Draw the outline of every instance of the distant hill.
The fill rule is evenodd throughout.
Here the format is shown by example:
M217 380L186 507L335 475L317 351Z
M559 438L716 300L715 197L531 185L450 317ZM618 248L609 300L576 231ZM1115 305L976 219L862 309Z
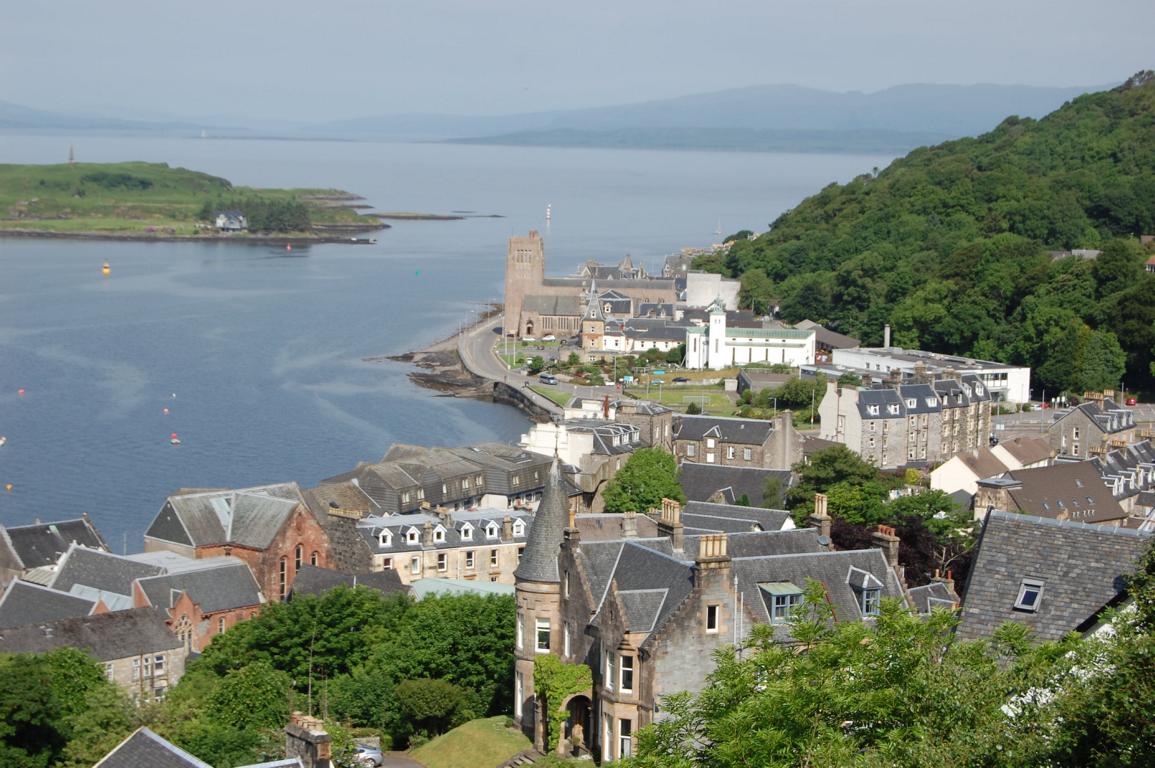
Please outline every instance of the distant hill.
M895 154L920 145L988 130L1007 114L1038 118L1089 89L983 85L903 85L873 93L839 93L790 85L775 85L743 88L607 107L486 116L442 114L387 114L316 123L225 118L117 119L107 107L92 115L46 111L0 102L0 133L74 133L199 135L203 127L213 137L265 137L375 140L450 141L517 145L772 151L850 151Z
M865 174L844 185L832 184L777 218L757 239L735 241L726 257L699 259L698 266L742 278L744 305L764 306L777 299L785 320L813 319L874 344L881 343L884 323L893 326L895 344L1027 364L1035 368L1036 385L1082 393L1083 389L1155 387L1150 362L1155 354L1155 275L1143 273L1148 254L1136 237L1155 233L1155 74L1145 71L1114 90L1080 96L1039 121L1011 116L989 133L916 150L876 174ZM1077 248L1103 250L1096 261L1048 253Z
M538 124L505 133L477 132L459 140L470 143L557 146L581 146L819 151L891 152L989 130L1008 114L1038 118L1090 89L987 85L904 85L869 94L857 92L839 93L790 85L772 85L735 89L642 103L531 116Z

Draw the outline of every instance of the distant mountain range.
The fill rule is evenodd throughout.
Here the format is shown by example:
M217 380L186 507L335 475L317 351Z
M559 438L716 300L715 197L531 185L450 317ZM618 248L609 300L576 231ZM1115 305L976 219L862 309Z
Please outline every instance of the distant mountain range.
M790 85L770 85L735 89L639 103L584 109L490 116L423 114L390 114L318 123L218 119L202 122L182 116L161 121L42 111L0 101L0 133L63 133L144 134L246 138L266 137L355 140L433 141L534 146L562 146L820 152L844 151L896 153L916 146L988 131L1009 115L1040 118L1076 96L1102 87L904 85L869 94L858 92L840 93Z

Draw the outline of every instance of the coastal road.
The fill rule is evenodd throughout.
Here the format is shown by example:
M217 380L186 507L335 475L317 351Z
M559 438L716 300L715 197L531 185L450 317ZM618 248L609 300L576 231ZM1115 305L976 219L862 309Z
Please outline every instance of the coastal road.
M458 352L465 368L474 374L495 381L500 381L523 390L528 397L552 414L561 415L562 409L550 400L525 387L529 384L536 384L539 380L534 376L527 376L507 369L504 363L494 352L494 346L500 339L501 315L487 319L458 335ZM557 385L560 390L579 396L599 399L608 394L614 400L621 395L614 386L592 387L561 383Z

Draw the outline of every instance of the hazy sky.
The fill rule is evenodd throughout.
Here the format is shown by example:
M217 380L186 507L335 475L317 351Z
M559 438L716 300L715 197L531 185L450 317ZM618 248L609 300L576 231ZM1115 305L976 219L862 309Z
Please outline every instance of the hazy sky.
M298 118L308 121L396 112L497 113L612 104L757 84L792 83L835 90L874 90L909 82L1094 85L1120 81L1140 69L1155 67L1149 32L1155 25L1155 0L721 0L713 3L670 0L241 0L177 3L160 0L51 0L44 2L8 2L0 6L0 99L50 110L119 106L140 114Z

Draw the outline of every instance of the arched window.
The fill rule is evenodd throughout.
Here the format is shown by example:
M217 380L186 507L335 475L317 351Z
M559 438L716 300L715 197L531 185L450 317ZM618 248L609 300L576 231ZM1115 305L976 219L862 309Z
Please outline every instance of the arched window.
M304 551L302 544L298 544L295 549L295 556L294 560L295 564L295 572L302 568Z
M279 562L278 581L278 594L281 599L285 599L287 588L287 557L281 557Z
M311 553L310 560L310 564L314 566L319 566L319 553L315 550Z

